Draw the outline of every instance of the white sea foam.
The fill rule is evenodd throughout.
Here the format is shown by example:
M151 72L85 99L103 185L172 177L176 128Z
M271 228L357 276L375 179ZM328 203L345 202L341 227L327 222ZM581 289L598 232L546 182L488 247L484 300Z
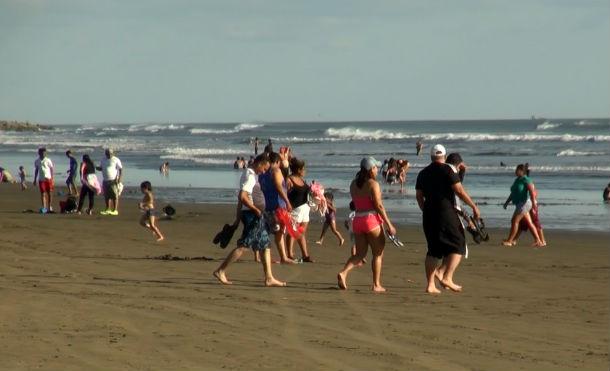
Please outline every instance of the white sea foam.
M544 122L544 123L537 125L536 129L539 130L547 130L556 128L562 125L560 124L562 123L554 123L547 121Z
M230 129L208 128L194 128L190 129L191 134L213 134L217 135L222 134L232 134L245 131L250 131L264 126L263 124L247 123L242 123L237 125Z
M196 157L208 156L229 155L242 155L249 152L248 148L243 149L219 148L193 148L175 147L163 149L163 152L167 155L185 156Z
M563 150L556 154L557 157L570 156L603 156L607 154L608 153L603 152L585 151L579 151L571 149L565 149L567 150Z
M592 126L610 126L610 122L591 121L589 120L579 120L581 121L574 122L574 125L583 127Z
M128 131L133 132L145 131L147 132L156 133L160 131L171 130L177 130L184 129L184 125L179 125L169 124L170 125L155 124L151 125L139 124L129 126Z
M401 132L392 132L384 130L368 130L350 127L343 128L330 128L325 131L327 137L346 141L388 140L417 139L421 138L427 141L520 141L524 142L541 141L584 142L610 142L610 135L586 135L564 134L501 134L479 133L439 133L413 134ZM308 137L305 141L312 141Z
M230 159L224 159L204 157L199 157L186 155L174 154L169 155L164 155L159 157L162 159L167 159L178 160L189 161L201 164L212 164L210 165L219 164L232 164L234 160Z

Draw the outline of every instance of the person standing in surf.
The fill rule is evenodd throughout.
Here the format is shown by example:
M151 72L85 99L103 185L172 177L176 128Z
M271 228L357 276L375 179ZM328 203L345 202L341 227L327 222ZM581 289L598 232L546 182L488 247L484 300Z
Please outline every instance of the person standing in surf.
M462 290L461 286L454 283L453 276L466 250L465 235L455 207L455 199L456 195L472 209L474 218L480 218L480 212L462 185L458 173L445 163L446 159L446 150L443 145L437 144L431 148L431 163L418 174L416 185L416 197L418 205L423 214L423 227L428 247L425 262L425 270L427 282L426 292L432 294L441 294L440 290L436 287L435 278L439 276L441 285L454 291L458 292ZM439 260L446 262L439 267ZM438 269L442 267L442 272Z

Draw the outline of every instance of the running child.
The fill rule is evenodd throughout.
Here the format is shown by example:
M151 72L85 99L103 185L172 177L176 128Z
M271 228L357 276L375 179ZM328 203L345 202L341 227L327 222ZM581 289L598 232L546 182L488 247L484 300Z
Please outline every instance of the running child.
M158 214L154 208L154 196L152 190L152 184L148 181L142 182L140 187L142 192L144 195L142 202L139 203L139 208L145 212L140 219L140 225L151 230L156 238L157 242L164 240L164 237L156 225L155 221Z
M334 196L332 192L325 192L324 195L326 200L327 206L324 223L320 237L316 244L322 245L324 237L329 227L335 236L337 236L340 246L344 245L345 240L336 227L336 209L334 203Z

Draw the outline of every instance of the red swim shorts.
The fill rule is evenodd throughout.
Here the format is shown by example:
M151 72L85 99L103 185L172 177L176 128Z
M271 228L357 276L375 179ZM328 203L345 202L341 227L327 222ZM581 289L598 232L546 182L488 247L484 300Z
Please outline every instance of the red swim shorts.
M48 192L50 192L54 190L54 184L52 180L50 179L44 179L46 180L39 181L39 188L41 193Z

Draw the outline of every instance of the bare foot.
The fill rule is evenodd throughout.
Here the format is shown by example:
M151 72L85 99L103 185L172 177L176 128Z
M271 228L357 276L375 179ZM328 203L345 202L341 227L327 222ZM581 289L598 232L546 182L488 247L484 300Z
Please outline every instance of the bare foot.
M437 286L430 286L432 287L427 287L426 291L425 291L426 293L435 295L437 294L441 294L441 292L440 290L435 287Z
M516 245L514 244L516 243L506 240L502 242L502 246L508 247L512 247Z
M345 241L345 239L340 239L339 245L342 246L344 245Z
M461 292L462 290L462 286L456 284L451 281L446 280L442 280L440 281L443 286L444 287L449 289L455 292Z
M378 293L383 293L387 291L384 287L380 286L381 285L377 286L373 285L372 287L372 291Z
M322 245L323 241L321 240L319 240L315 242L315 244L320 245Z
M163 236L159 236L156 240L158 242L160 242L164 240L164 237Z
M287 258L282 260L279 262L282 264L297 264L296 261L295 261L291 259Z
M213 276L218 279L221 283L227 285L231 285L232 283L232 282L228 280L224 272L225 271L218 271L218 270L213 272Z
M284 287L287 285L286 282L280 281L274 278L270 279L267 279L265 282L265 286L268 287Z
M343 274L339 273L337 276L338 283L338 287L342 290L347 290L347 286L345 281L345 277Z

